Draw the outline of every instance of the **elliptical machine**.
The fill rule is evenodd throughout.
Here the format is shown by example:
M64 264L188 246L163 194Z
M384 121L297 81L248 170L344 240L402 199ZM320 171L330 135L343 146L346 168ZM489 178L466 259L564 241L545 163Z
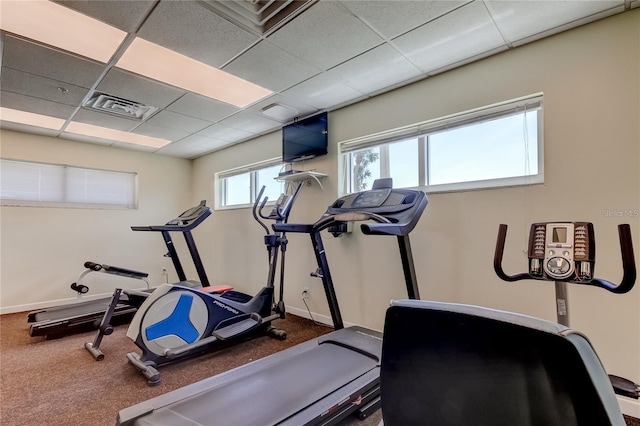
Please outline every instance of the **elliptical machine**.
M507 275L502 268L502 262L507 230L507 224L500 224L494 258L494 269L499 278L509 282L531 279L549 281L555 281L557 322L569 328L569 319L567 283L596 286L616 294L628 293L634 286L636 278L636 270L630 228L628 224L618 225L623 271L623 277L620 283L616 285L606 280L594 277L595 261L595 241L593 224L586 222L548 222L531 224L528 250L529 264L529 272ZM636 399L640 398L640 385L615 375L608 375L616 394Z
M302 186L300 183L292 195L282 194L268 215L261 214L268 198L261 201L265 186L260 192L253 205L253 216L266 231L264 241L268 251L269 269L267 284L254 296L235 291L228 291L218 295L176 285L165 284L157 288L138 310L129 327L127 335L142 351L141 355L134 352L127 354L128 361L146 377L149 385L153 386L162 382L157 367L205 352L215 345L256 335L260 332L282 340L286 339L286 333L274 327L270 322L286 317L283 299L284 263L287 241L285 232L271 233L266 225L259 218L273 220L277 223L286 223L293 204ZM279 302L274 304L274 283L278 260L278 251L282 252Z

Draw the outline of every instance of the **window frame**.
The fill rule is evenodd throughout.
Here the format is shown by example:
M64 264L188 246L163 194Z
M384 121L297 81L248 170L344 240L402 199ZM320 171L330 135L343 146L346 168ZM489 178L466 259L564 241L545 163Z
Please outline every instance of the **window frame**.
M119 210L133 210L138 209L139 194L138 193L138 173L118 170L100 169L101 168L79 166L60 163L50 163L2 157L0 162L6 161L28 165L34 165L52 167L62 169L63 178L61 182L60 192L65 199L71 196L68 191L69 187L68 170L75 170L87 171L126 176L131 182L131 187L129 188L131 192L132 204L126 204L98 203L92 202L68 201L61 200L57 201L46 201L6 198L3 198L0 192L0 206L7 207L32 207L55 208L94 209Z
M286 167L286 163L283 163L281 157L277 157L247 165L214 173L214 210L228 210L248 208L252 208L255 199L259 193L258 182L258 171L276 166L280 166L282 170ZM250 173L250 186L249 203L226 205L223 203L227 198L228 188L226 179L230 177L240 175L246 173ZM268 200L267 205L272 205L276 200Z
M530 95L426 121L343 141L338 143L338 168L339 172L338 187L339 197L348 194L352 187L352 152L376 147L380 149L380 176L388 177L389 167L388 148L390 144L413 138L418 139L418 185L409 188L422 189L429 193L455 192L537 184L544 183L544 107L543 92ZM527 111L536 111L537 117L537 174L439 184L428 184L429 174L428 166L430 159L428 137L440 132L510 116Z

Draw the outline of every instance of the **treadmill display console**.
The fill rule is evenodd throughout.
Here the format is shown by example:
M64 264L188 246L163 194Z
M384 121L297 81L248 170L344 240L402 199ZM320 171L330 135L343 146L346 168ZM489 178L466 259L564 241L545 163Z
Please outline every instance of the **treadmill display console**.
M551 223L536 223L531 226L529 244L529 273L534 276L556 280L589 281L593 278L593 267L595 250L593 227L592 223L580 222L555 222Z
M350 208L369 208L378 207L382 205L387 199L391 193L391 189L377 189L363 192L358 195L353 201Z

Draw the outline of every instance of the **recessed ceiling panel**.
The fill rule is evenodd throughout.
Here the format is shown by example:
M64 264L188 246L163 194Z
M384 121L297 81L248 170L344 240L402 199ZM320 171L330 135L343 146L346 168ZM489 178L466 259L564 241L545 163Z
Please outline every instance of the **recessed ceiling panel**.
M89 88L94 84L104 69L105 65L33 43L21 40L7 35L5 39L3 55L3 66L73 84L77 86Z
M139 122L132 120L118 117L110 114L95 112L84 109L80 109L73 118L72 121L89 124L102 127L124 131L129 131L139 124Z
M321 72L305 62L295 58L281 49L264 40L256 45L224 67L224 71L228 72L249 81L271 90L278 91L286 89Z
M195 1L161 1L138 32L139 37L157 44L209 65L219 68L253 43L257 41L258 37L220 17Z
M386 44L375 48L335 67L327 72L328 75L332 76L360 92L368 94L376 92L386 87L421 76L422 72L390 46Z
M307 62L320 70L326 70L359 54L383 42L382 38L369 28L341 4L333 1L319 1L268 38L269 41Z
M225 126L219 124L215 124L204 129L197 133L198 135L205 136L211 138L232 142L240 141L248 138L254 135L253 133L238 129Z
M221 125L237 129L254 134L259 134L271 130L281 129L281 122L270 119L264 116L260 116L249 112L241 111L219 122Z
M363 94L345 84L326 73L323 73L287 90L283 92L286 95L302 101L320 110L325 109L351 101L359 98L363 98Z
M148 124L152 124L158 126L173 128L190 133L194 133L214 123L189 116L172 112L167 110L163 110L156 114L145 122Z
M182 114L198 118L211 122L216 122L240 110L239 108L209 98L189 93L167 107L168 110Z
M426 73L497 48L505 44L492 19L483 3L471 3L393 40L393 44L411 61Z
M167 127L160 126L147 123L143 123L136 128L131 132L134 133L144 135L167 140L172 141L176 141L184 138L190 135L192 133L181 130L175 128Z
M4 90L0 92L0 106L13 109L64 119L68 119L73 114L75 107L16 93L8 92Z
M107 74L97 87L98 91L121 97L152 106L162 108L167 106L185 94L184 90L178 89L116 68L112 68Z
M106 1L68 0L52 0L55 2L111 25L126 32L133 32L137 29L156 2L156 0L138 0L132 1L110 0Z
M230 142L211 138L200 135L194 134L183 139L177 142L172 143L159 149L156 153L184 158L196 158L204 153L207 153L224 147L230 144Z
M571 22L624 4L624 0L609 0L605 1L485 1L493 19L504 36L511 43Z
M79 106L88 92L88 89L70 84L31 74L9 68L2 67L2 72L0 76L0 86L2 90L16 93L72 106Z
M414 1L384 1L374 0L352 1L347 0L341 3L387 39L396 37L438 17L470 1L466 0L426 1L422 0Z

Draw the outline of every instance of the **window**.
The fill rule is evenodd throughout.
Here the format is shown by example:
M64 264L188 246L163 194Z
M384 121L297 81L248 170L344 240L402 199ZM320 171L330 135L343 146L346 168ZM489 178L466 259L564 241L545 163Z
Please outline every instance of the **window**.
M542 151L542 95L536 95L480 109L339 143L341 168L342 172L341 193L352 193L370 188L376 178L393 177L395 187L425 187L432 192L517 185L543 182Z
M121 172L84 168L66 165L29 162L5 159L0 159L1 178L0 197L3 205L57 207L83 207L136 208L137 204L136 183L136 173Z
M263 195L263 199L266 195L270 201L274 201L280 196L283 191L283 184L275 180L279 173L284 167L280 159L263 162L222 172L216 174L216 188L218 189L216 199L216 208L247 207L252 206L262 186L266 186Z

